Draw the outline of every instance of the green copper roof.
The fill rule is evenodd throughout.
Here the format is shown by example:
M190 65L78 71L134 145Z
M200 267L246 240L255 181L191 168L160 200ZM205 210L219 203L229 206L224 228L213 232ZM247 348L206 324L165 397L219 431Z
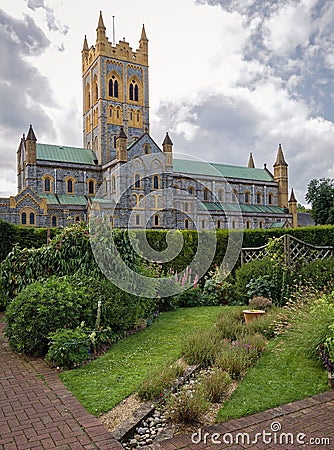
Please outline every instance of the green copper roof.
M65 194L60 194L62 195L57 195L60 204L65 205L77 205L86 206L87 202L87 198L83 195Z
M59 202L56 196L57 195L51 194L47 194L43 193L38 195L41 196L39 197L46 198L47 202L47 204L59 204Z
M37 143L36 146L37 160L55 161L62 162L72 163L87 164L92 164L96 165L96 156L92 150L83 148L63 146L45 144L41 144Z
M285 212L283 208L276 206L254 205L244 204L230 203L222 204L218 202L199 202L199 209L203 210L214 211L239 212L239 211L247 213L270 213L281 214Z
M47 204L56 204L67 205L86 206L87 202L87 198L83 195L65 194L61 194L57 195L53 194L46 194L44 193L39 195L41 196L39 197L46 198L47 202Z
M214 176L219 176L227 178L233 178L260 181L273 181L272 177L268 171L264 169L227 165L215 163L209 163L198 161L179 159L174 159L173 162L174 172L188 174Z

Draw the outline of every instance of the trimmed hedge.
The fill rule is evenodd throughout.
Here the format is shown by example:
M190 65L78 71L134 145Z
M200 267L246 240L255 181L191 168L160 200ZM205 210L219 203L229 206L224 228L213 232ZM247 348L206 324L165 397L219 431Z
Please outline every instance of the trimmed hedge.
M34 228L21 226L17 226L5 221L0 219L0 261L4 260L8 254L16 244L23 248L38 248L47 243L47 228ZM50 229L50 238L54 237L57 233L57 229Z

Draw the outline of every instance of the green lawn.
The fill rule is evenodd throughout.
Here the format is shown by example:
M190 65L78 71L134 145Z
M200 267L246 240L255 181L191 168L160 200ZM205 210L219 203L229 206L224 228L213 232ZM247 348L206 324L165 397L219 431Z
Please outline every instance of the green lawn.
M222 422L229 419L242 417L257 412L317 394L328 389L327 378L327 373L321 366L298 351L290 341L288 336L286 340L281 338L270 341L267 348L259 360L247 373L245 377L231 397L219 411L217 420Z
M212 326L221 307L199 307L195 308L183 308L161 314L150 327L141 332L126 338L113 345L111 349L104 355L81 368L61 373L61 378L66 386L79 400L88 411L97 416L110 410L126 397L136 390L152 369L158 367L166 361L175 360L180 356L181 346L185 335L196 330L202 330Z

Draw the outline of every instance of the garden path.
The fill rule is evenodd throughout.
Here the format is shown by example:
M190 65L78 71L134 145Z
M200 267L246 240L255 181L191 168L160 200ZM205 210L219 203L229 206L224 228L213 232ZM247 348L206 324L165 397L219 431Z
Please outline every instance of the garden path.
M42 450L58 449L65 450L90 450L97 449L114 450L123 449L120 443L113 438L111 434L98 419L88 413L78 401L63 385L56 372L46 365L42 359L25 358L11 351L3 332L4 328L3 315L0 314L0 450L23 450L27 449Z

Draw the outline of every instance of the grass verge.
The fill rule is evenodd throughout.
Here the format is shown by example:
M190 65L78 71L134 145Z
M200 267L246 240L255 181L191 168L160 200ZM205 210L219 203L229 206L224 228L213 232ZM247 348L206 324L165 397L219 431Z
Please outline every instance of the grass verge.
M109 411L121 401L136 390L152 370L156 369L168 361L175 361L181 354L181 347L186 335L197 330L201 331L210 327L215 321L217 314L223 307L198 307L196 308L182 308L161 314L150 327L134 335L128 337L113 345L107 353L94 361L80 368L74 370L63 372L60 376L65 385L79 400L88 411L96 416Z
M286 335L285 339L281 337L270 341L265 351L257 363L251 367L244 378L230 398L218 412L217 421L222 422L234 418L238 418L284 404L315 395L328 389L327 374L319 364L295 349L290 337Z

